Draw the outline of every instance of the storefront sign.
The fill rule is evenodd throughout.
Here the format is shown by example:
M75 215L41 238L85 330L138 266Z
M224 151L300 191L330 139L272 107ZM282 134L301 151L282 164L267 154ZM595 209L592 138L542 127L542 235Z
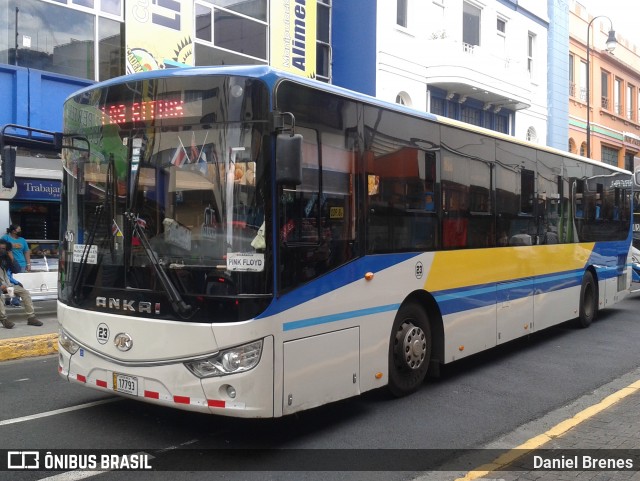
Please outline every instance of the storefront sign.
M126 26L126 72L131 73L161 69L169 66L182 65L193 65L193 53L194 45L192 40L193 22L193 1L185 1L167 0L159 2L146 0L127 0L125 6Z
M61 193L61 181L55 180L17 178L16 181L17 192L13 198L14 200L53 201L60 201Z
M316 67L316 11L317 7L316 0L282 0L275 2L271 2L271 28L270 41L271 49L270 62L271 66L305 77L314 78Z

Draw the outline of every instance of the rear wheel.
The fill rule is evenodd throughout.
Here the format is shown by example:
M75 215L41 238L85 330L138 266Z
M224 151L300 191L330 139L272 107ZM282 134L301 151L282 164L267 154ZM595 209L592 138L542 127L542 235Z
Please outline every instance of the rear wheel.
M389 352L389 389L393 395L400 397L414 392L420 387L424 380L428 370L431 353L431 336L430 325L426 313L419 305L411 303L402 306L397 313L390 339Z
M583 277L580 296L579 317L575 319L574 323L576 327L583 328L589 327L596 318L598 309L598 301L596 284L592 272L586 271Z

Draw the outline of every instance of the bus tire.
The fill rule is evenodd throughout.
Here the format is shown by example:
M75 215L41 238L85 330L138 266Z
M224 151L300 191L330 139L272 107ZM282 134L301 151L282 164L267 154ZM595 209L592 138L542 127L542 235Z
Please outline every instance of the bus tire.
M583 277L580 294L579 317L575 319L574 323L577 328L586 328L590 326L592 322L596 319L598 310L598 300L596 283L592 273L588 270Z
M400 307L395 319L390 339L389 352L389 379L388 388L395 397L402 397L414 392L423 384L429 366L432 346L432 340L429 320L424 310L418 304L410 303Z

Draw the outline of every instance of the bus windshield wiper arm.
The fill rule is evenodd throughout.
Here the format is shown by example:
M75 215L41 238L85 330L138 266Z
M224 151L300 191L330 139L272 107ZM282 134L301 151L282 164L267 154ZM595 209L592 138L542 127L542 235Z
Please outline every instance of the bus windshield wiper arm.
M174 311L182 317L188 317L194 313L190 312L193 310L192 306L186 303L173 283L165 271L161 267L157 257L150 244L145 232L138 222L138 216L130 211L124 214L131 224L133 232L137 235L147 256L150 260L155 272L168 296Z
M105 213L111 205L113 200L114 169L115 169L113 156L110 156L106 176L105 196L102 204L96 206L94 222L90 229L88 237L84 244L83 252L80 259L78 271L74 280L73 291L76 302L81 298L79 289L82 281L84 283L83 277L84 271L88 261L91 249L94 244L95 236L101 221Z
M73 291L76 302L82 297L79 294L80 290L79 289L84 272L84 270L88 260L98 226L102 218L105 208L104 204L96 206L94 222L89 232L89 235L86 241L80 258L78 270L73 283Z

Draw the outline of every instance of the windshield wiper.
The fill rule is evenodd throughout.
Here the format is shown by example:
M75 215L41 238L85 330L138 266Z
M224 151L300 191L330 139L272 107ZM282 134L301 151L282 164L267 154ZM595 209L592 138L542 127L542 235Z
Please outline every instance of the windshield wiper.
M83 275L85 270L98 228L105 212L108 210L112 203L114 191L113 190L115 162L113 156L110 156L107 168L105 187L105 193L104 202L96 207L93 226L92 225L87 238L84 244L84 248L80 258L78 270L74 280L73 289L74 300L77 302L81 299L79 288L83 279Z
M130 221L133 233L137 235L141 242L143 248L153 267L155 272L159 279L161 284L168 296L173 310L179 315L184 318L190 317L194 314L193 307L185 302L178 290L167 274L161 267L158 259L150 244L148 239L140 223L137 215L129 211L124 213L125 217Z

